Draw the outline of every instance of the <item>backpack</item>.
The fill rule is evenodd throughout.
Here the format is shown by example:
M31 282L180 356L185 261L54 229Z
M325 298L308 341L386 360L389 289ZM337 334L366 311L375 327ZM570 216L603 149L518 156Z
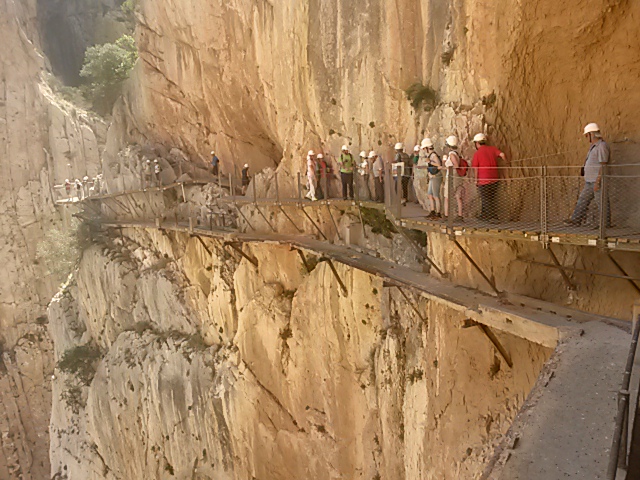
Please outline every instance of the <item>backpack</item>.
M439 169L437 165L431 163L430 160L430 156L428 157L429 161L427 168L428 172L432 175L434 175L438 174L440 170ZM440 157L437 153L433 152L436 156L441 163L441 161Z
M468 172L469 166L468 162L456 151L455 152L459 159L459 165L456 169L457 173L459 177L464 177L466 176Z

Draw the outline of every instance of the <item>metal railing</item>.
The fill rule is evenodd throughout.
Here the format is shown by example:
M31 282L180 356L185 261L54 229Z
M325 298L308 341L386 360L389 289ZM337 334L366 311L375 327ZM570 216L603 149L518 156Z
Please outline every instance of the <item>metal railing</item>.
M622 385L618 393L618 407L607 472L606 480L615 480L618 476L618 470L626 471L625 478L636 478L640 466L638 460L634 458L630 466L630 453L635 453L637 458L640 452L633 452L633 442L628 449L629 425L633 423L634 437L640 434L640 430L638 410L640 399L640 386L638 386L638 395L636 401L636 411L632 416L636 419L632 423L632 417L630 409L630 386L633 367L637 350L638 338L640 334L640 314L638 314L634 325L631 344L626 362Z

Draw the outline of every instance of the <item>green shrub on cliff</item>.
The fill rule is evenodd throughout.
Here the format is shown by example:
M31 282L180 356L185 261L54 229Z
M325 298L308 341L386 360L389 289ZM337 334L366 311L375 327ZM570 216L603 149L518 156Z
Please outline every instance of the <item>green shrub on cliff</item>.
M36 252L36 256L37 262L43 262L51 274L60 279L66 278L72 271L75 267L80 257L81 251L88 246L90 237L87 224L86 225L74 217L67 226L59 225L55 224L45 231L43 240L37 245Z
M84 63L79 75L88 80L88 84L84 86L85 95L92 103L95 110L101 114L108 114L121 93L123 83L129 76L137 59L137 51L134 38L128 35L124 35L114 43L108 43L91 47L86 50Z

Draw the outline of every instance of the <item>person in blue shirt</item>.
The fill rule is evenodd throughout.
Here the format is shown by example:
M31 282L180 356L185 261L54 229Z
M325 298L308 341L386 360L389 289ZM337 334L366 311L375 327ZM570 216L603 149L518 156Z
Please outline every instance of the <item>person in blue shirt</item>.
M211 161L212 169L212 175L217 176L219 172L219 165L220 161L218 157L216 156L215 151L211 151L211 155L212 157Z

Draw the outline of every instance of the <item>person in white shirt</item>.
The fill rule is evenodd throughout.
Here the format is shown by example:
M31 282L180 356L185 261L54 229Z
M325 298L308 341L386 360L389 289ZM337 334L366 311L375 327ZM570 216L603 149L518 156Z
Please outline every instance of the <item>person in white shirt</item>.
M309 150L307 158L307 182L308 192L306 196L309 200L316 201L317 199L315 194L316 182L316 163L315 154L313 150Z
M374 151L369 152L369 160L373 162L372 166L374 178L375 194L374 200L377 202L384 202L384 188L383 184L384 180L384 164L383 159Z

